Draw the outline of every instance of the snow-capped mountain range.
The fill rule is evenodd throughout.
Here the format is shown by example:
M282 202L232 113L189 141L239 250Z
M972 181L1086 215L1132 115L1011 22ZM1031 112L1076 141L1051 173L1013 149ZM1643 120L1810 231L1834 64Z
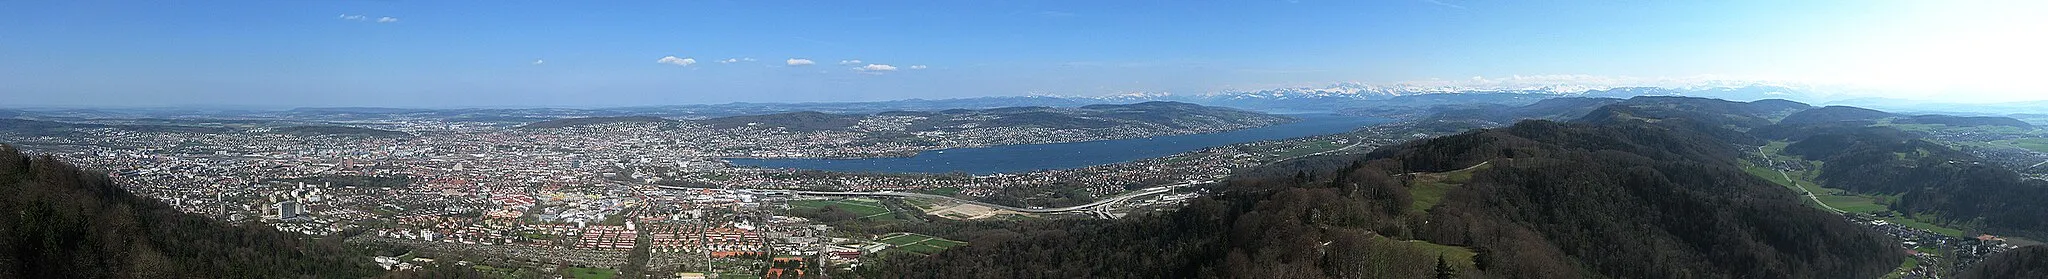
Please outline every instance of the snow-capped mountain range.
M1150 101L1154 100L1204 102L1301 100L1385 100L1399 97L1441 94L1511 94L1544 95L1555 97L1600 97L1623 98L1638 96L1692 96L1720 98L1734 100L1749 100L1774 98L1797 99L1804 101L1817 101L1826 95L1813 94L1813 89L1796 86L1753 82L1747 83L1704 83L1681 86L1618 86L1594 84L1513 84L1479 85L1402 83L1386 85L1346 82L1321 87L1293 87L1256 90L1225 91L1191 94L1179 94L1167 92L1129 92L1081 98L1109 101Z

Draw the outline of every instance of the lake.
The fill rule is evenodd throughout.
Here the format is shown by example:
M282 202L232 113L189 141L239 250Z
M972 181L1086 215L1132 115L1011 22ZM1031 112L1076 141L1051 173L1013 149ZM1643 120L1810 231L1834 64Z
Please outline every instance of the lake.
M726 159L736 165L759 167L858 172L926 173L962 172L976 174L1015 173L1051 169L1071 169L1160 157L1212 147L1249 142L1343 133L1364 126L1385 123L1388 119L1324 114L1292 114L1301 121L1284 124L1226 132L1128 139L1049 144L1012 145L972 148L963 148L921 152L911 157L855 159Z

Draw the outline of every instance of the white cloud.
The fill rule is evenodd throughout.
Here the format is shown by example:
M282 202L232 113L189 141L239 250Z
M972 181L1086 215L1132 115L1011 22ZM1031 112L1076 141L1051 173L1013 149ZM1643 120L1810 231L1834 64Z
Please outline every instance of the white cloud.
M721 60L720 63L726 64L742 62L752 62L757 60L751 58L731 58L729 59Z
M1449 8L1462 10L1466 9L1465 7L1460 5L1449 3L1443 1L1437 0L1423 0L1423 2Z
M813 61L808 59L798 58L792 58L785 61L788 66L800 66L813 65L816 63Z
M840 65L855 65L863 63L863 61L856 59L852 60L842 60L837 63Z
M864 71L894 71L898 68L890 65L882 64L869 64L858 69Z
M689 66L698 62L693 58L679 58L675 56L666 56L656 61L657 63L668 64L672 64L682 66Z
M1373 86L1415 90L1434 91L1505 90L1549 90L1563 92L1572 92L1588 90L1598 90L1622 87L1648 87L1693 88L1741 86L1764 83L1775 83L1774 80L1712 75L1639 77L1635 76L1618 76L1575 74L1553 74L1551 75L1513 75L1500 77L1473 76L1465 78L1454 78L1417 80L1379 84Z
M532 62L533 65L540 65L545 63L545 61L540 59L537 59Z
M401 20L398 18L388 16L378 17L373 19L366 15L360 15L340 14L337 19L353 21L373 21L377 23L393 23Z
M909 69L916 70L926 69L929 68L925 65L913 65L908 67Z

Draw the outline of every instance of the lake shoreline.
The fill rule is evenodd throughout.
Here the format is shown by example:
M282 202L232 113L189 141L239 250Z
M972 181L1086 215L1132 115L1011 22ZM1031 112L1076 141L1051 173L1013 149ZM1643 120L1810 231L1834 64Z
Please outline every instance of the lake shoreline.
M887 173L932 174L964 173L982 175L1080 168L1137 161L1233 144L1344 133L1363 127L1390 122L1392 119L1326 114L1294 114L1289 116L1299 120L1281 124L1221 132L1110 140L943 149L922 151L906 157L850 158L721 158L731 165L757 168L811 170L856 173Z

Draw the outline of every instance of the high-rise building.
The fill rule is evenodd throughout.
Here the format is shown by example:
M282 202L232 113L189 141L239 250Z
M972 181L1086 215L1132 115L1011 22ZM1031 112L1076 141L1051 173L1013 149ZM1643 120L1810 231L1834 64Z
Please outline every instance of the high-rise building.
M285 201L277 203L276 207L280 219L290 219L299 217L304 214L303 211L303 205L296 201Z

